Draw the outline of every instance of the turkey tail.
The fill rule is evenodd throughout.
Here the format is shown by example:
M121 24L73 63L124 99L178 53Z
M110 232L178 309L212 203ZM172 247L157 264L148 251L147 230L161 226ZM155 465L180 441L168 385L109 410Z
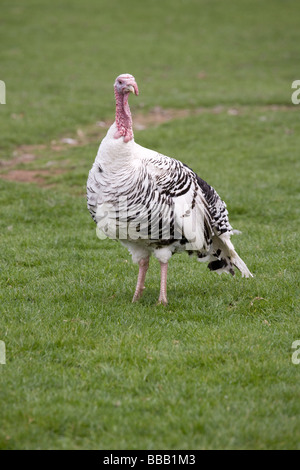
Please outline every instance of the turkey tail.
M212 271L214 271L220 274L224 272L228 273L234 276L235 275L234 268L235 267L241 272L242 276L248 278L253 276L242 259L238 256L230 239L229 233L213 237L212 252L213 260L208 264L208 268Z
M240 272L241 272L242 276L243 277L250 278L248 277L253 277L252 273L250 272L248 268L244 262L235 251L235 253L233 257L232 255L231 260L235 267L237 267Z

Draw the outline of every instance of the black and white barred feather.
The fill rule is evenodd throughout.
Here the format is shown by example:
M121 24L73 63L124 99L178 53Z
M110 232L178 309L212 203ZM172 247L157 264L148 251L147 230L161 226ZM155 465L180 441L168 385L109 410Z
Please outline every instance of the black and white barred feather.
M122 146L117 140L111 139L115 129L113 125L102 142L94 164L89 174L87 189L88 208L93 218L104 234L111 238L118 238L129 249L135 262L153 253L160 261L165 262L175 253L185 251L190 255L196 255L199 261L207 261L209 269L219 273L226 272L234 275L234 267L238 268L245 277L252 276L245 264L237 254L230 240L230 236L234 233L229 221L226 205L212 187L203 180L190 168L177 160L144 148L132 141ZM130 227L135 229L130 231Z

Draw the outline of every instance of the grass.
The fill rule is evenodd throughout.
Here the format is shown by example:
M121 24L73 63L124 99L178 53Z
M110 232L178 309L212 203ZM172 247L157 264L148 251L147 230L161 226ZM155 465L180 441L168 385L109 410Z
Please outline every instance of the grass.
M12 168L47 172L42 186L0 180L0 299L0 339L6 343L6 365L0 365L0 449L299 449L300 406L298 398L300 366L292 363L292 342L300 338L298 284L299 274L298 213L299 201L297 179L300 139L299 107L290 105L291 82L298 78L296 60L299 33L296 2L188 2L151 2L146 10L141 2L89 2L88 10L80 1L43 3L31 0L27 2L3 2L1 20L1 79L7 83L7 104L0 107L1 134L0 157L10 162L23 145L30 146L36 158L29 163L17 162ZM128 253L117 242L98 240L84 200L85 182L104 130L83 145L53 150L49 144L66 136L74 137L79 128L86 132L90 125L113 116L112 83L117 73L135 73L142 95L131 99L133 113L149 113L152 106L195 109L205 107L199 114L135 132L135 139L141 144L183 160L218 190L226 201L233 226L243 232L233 243L255 276L250 280L213 275L207 268L184 255L172 258L169 272L168 307L156 306L160 271L154 259L151 263L144 298L137 304L131 304L137 273ZM6 174L9 167L2 165L0 172ZM215 106L222 106L217 113L212 111Z

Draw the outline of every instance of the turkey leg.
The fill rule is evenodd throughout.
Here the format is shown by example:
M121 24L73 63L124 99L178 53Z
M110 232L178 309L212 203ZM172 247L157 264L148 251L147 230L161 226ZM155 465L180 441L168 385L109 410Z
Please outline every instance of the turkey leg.
M139 270L137 283L135 292L133 297L132 302L136 302L141 296L145 287L144 285L147 271L149 266L149 257L147 258L141 259L139 262Z
M168 263L164 263L160 262L161 270L161 278L160 293L158 301L158 305L159 304L167 305L167 275Z

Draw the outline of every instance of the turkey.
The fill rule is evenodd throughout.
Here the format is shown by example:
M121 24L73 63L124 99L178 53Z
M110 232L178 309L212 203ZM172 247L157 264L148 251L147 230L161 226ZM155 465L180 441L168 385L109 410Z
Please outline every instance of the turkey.
M139 272L133 302L137 301L142 295L150 258L152 254L159 260L161 269L159 304L167 305L167 276L168 262L173 254L186 251L190 256L196 256L199 261L208 262L208 268L220 274L224 272L234 276L236 267L244 277L253 277L246 265L236 252L230 238L232 234L237 233L230 225L226 206L215 190L186 165L177 160L141 146L134 141L131 112L128 102L130 93L138 95L138 87L134 77L129 74L122 74L115 79L114 88L116 107L115 120L101 143L94 163L89 173L87 184L87 202L88 208L97 226L99 237L118 239L131 253L133 262L139 264Z

